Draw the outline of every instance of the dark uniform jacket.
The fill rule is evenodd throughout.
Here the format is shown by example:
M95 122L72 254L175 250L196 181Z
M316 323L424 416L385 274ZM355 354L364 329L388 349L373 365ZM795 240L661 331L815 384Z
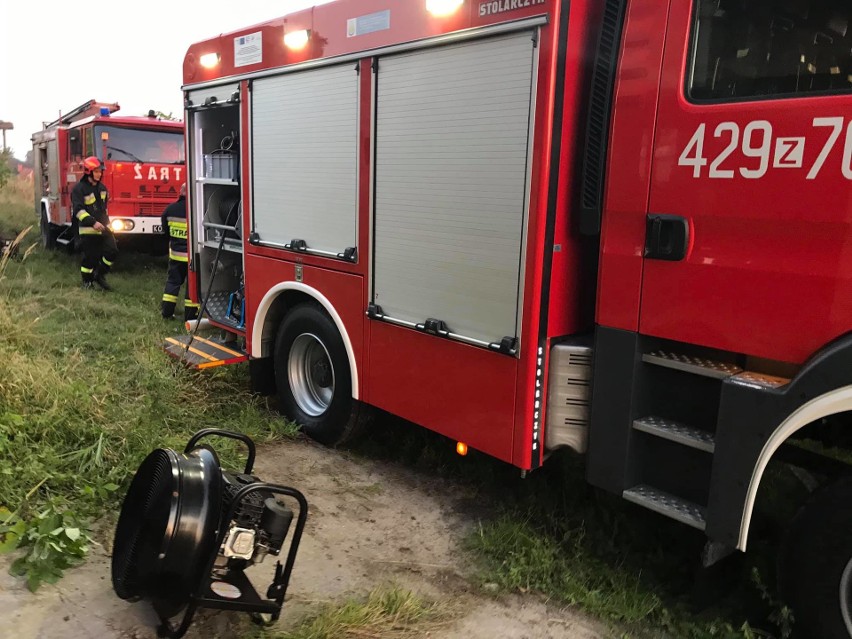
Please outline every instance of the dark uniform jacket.
M74 222L80 235L100 235L102 232L93 228L96 221L108 228L109 218L107 213L108 191L100 181L93 185L85 175L73 188L71 195L72 209Z
M162 224L163 232L168 234L170 238L169 253L170 259L183 262L188 262L187 247L187 213L185 196L180 196L177 201L169 205L165 210L162 216Z

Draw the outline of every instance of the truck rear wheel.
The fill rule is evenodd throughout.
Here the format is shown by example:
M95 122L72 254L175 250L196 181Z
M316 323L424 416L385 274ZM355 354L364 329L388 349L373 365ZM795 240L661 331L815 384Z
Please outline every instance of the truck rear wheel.
M795 635L802 638L845 639L852 637L852 477L845 477L814 493L796 516L788 530L782 548L779 567L781 592L787 602L793 609L795 620Z
M49 250L54 250L56 247L56 240L59 234L58 229L49 221L46 210L42 207L40 218L40 224L41 244L44 249Z
M333 321L320 307L311 303L296 305L286 316L279 329L275 345L274 364L278 396L281 407L286 416L300 426L307 436L328 446L336 446L353 440L363 427L366 408L352 398L351 372L344 343Z

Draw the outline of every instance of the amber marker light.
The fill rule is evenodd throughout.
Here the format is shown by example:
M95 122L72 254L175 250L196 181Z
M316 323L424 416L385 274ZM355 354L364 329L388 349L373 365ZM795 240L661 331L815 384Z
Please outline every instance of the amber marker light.
M202 67L210 69L216 67L219 63L220 57L218 53L208 53L200 56L199 61Z
M426 0L426 8L429 13L436 17L446 17L455 13L463 4L464 0Z
M466 456L468 452L468 445L462 442L457 442L456 448L456 452L460 455L462 456Z
M284 43L289 49L296 50L302 50L308 43L310 35L308 30L299 30L285 34L284 39Z

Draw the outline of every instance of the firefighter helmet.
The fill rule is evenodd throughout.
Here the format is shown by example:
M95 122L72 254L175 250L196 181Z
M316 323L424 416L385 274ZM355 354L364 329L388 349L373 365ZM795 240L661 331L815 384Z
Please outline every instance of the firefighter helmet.
M95 170L104 170L104 165L98 157L94 156L90 156L83 160L83 168L85 174L91 174Z

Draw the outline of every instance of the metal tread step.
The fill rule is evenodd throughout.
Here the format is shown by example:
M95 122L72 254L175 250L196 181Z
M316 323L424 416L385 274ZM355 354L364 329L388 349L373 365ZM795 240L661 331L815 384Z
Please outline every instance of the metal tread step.
M697 504L670 494L658 489L645 485L638 485L623 492L623 498L631 502L685 524L703 531L706 527L705 508Z
M743 372L733 376L733 381L743 385L754 386L764 389L773 389L780 388L789 384L791 380L788 378L750 371L743 371Z
M715 438L713 434L707 431L672 420L655 416L649 416L638 419L633 422L634 429L693 448L713 454L715 448Z
M163 344L163 350L172 357L181 361L191 368L202 369L243 362L248 359L248 354L235 344L225 344L197 335L183 335L175 337L167 337Z
M734 364L685 355L667 351L659 350L649 353L643 354L642 360L647 363L717 379L725 379L743 372L742 368Z

